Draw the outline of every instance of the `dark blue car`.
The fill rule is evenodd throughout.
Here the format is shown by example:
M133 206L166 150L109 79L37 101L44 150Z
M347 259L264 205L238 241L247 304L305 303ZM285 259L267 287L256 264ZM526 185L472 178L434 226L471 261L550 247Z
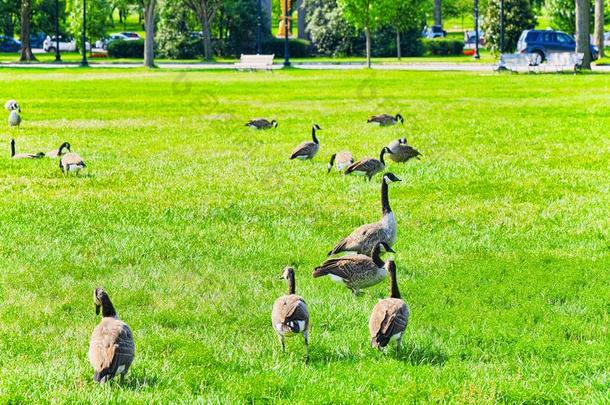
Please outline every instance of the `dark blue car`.
M545 61L550 53L571 52L575 52L576 46L576 42L573 37L563 32L551 30L524 30L521 35L518 42L517 48L519 53L532 53L540 55L541 61ZM599 57L599 52L597 46L590 45L592 59L595 60Z
M40 33L30 35L30 44L31 48L36 49L41 49L43 48L43 44L46 37L46 34L39 32Z
M2 35L0 37L0 52L16 52L20 51L21 47L21 43L13 38Z

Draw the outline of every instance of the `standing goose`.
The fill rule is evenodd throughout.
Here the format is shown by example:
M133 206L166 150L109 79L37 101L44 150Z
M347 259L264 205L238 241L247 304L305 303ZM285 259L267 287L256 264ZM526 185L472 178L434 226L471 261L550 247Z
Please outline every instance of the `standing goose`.
M274 119L270 121L266 119L262 118L256 118L258 119L253 119L251 120L247 123L244 125L250 128L259 130L263 129L276 128L278 125L277 121Z
M327 173L329 174L334 164L338 171L343 171L355 161L352 155L349 151L342 151L332 155L329 162L327 169Z
M9 112L8 123L10 127L20 127L21 119L20 115L21 109L18 103L14 100L10 100L5 103L5 107Z
M62 156L59 162L59 166L63 174L67 174L74 171L77 175L82 169L86 168L86 165L82 159L78 154L70 152Z
M11 139L10 143L11 155L11 159L38 159L44 157L44 153L40 152L36 154L28 154L26 153L16 154L15 140Z
M399 163L406 162L411 159L414 158L420 159L421 153L417 150L408 144L406 138L399 138L401 139L391 142L388 146L392 153L388 157L395 162Z
M408 305L401 299L396 277L396 266L393 260L389 260L388 270L390 274L391 286L391 293L390 297L379 301L374 307L369 320L369 328L372 347L381 349L387 346L390 341L396 340L396 354L399 355L402 337L408 323L410 313Z
M389 184L393 182L400 182L401 180L392 173L385 173L382 179L381 186L381 195L382 219L378 222L363 225L357 228L348 236L339 242L327 255L333 255L342 252L356 252L360 254L370 255L374 247L380 242L384 242L391 246L396 243L397 225L396 220L389 203L388 190Z
M361 254L344 256L339 258L332 258L327 260L314 270L313 275L314 278L330 275L331 279L336 282L343 284L352 291L354 295L357 295L360 289L367 288L377 284L383 280L387 275L387 263L384 263L380 256L382 246L386 252L394 252L386 242L378 242L373 249L371 257Z
M396 125L399 121L402 125L404 122L404 120L400 113L394 116L387 114L380 114L378 115L370 116L367 121L367 123L371 123L376 124L382 126L389 126Z
M297 334L302 333L306 349L306 363L309 359L308 341L309 327L309 315L307 306L303 298L295 294L295 275L293 267L286 267L283 272L281 278L287 280L288 286L288 294L280 297L275 301L272 311L272 325L278 336L283 352L285 352L285 344L284 339Z
M53 150L46 153L46 156L51 158L55 158L63 156L66 152L66 150L71 153L71 145L67 142L63 142L58 149Z
M89 359L91 364L94 369L94 382L103 383L111 379L120 373L122 382L134 359L135 347L132 332L128 325L118 319L115 309L106 292L101 288L94 289L94 302L96 309L96 315L99 315L100 307L102 311L102 319L98 326L93 331L90 342L89 355Z
M319 141L316 136L316 131L321 129L317 123L312 126L312 141L302 143L294 149L291 155L290 159L297 159L304 160L311 159L315 156L318 151L320 147Z
M391 154L392 153L390 149L385 147L381 150L379 160L374 158L363 158L356 162L350 165L345 171L346 175L353 173L357 175L367 176L365 177L370 181L373 176L379 172L383 171L385 168L385 164L384 155L387 153Z

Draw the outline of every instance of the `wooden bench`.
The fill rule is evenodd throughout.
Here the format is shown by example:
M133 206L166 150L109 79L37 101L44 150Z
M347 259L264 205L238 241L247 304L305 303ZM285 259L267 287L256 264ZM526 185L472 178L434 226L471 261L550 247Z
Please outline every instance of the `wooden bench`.
M514 54L503 54L501 55L497 70L507 69L512 72L518 72L520 68L524 70L527 69L528 72L537 71L537 68L540 63L540 57L538 54L528 53L523 54L521 53L516 53Z
M581 67L584 56L584 53L566 52L561 52L557 53L549 53L545 62L543 65L546 71L551 69L556 72L562 72L568 69L574 73Z
M274 54L270 55L247 55L241 54L240 61L234 64L237 70L271 70L273 64Z

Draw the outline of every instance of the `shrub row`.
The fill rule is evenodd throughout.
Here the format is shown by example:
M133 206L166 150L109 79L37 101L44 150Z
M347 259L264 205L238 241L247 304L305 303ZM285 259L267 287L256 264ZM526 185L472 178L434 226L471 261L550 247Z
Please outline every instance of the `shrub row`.
M131 41L119 40L115 40L108 44L108 54L110 57L125 58L144 58L144 40L135 40Z
M450 55L462 55L464 47L464 42L460 40L446 39L424 39L423 42L426 52L433 55L441 55L445 56Z
M310 42L302 39L289 39L289 53L291 57L309 57L312 53L312 47ZM262 43L262 50L264 54L274 54L277 56L283 56L285 47L284 39L280 38L272 38Z

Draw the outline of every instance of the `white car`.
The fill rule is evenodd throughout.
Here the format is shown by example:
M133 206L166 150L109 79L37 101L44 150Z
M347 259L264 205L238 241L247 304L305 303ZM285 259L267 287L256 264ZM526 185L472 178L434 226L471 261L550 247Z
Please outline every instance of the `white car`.
M109 44L114 41L121 40L130 40L132 39L124 35L119 33L115 34L112 34L109 36L105 38L98 40L95 44L95 48L102 49L107 49L108 44Z
M60 35L59 40L59 50L63 52L63 51L72 52L77 50L76 42L73 38L69 40L63 39ZM48 35L43 42L43 49L45 52L52 53L56 52L56 46L57 42L55 37L52 38ZM89 42L85 42L85 47L88 52L91 48Z
M605 34L604 32L604 46L606 47L610 47L610 32L606 32Z

